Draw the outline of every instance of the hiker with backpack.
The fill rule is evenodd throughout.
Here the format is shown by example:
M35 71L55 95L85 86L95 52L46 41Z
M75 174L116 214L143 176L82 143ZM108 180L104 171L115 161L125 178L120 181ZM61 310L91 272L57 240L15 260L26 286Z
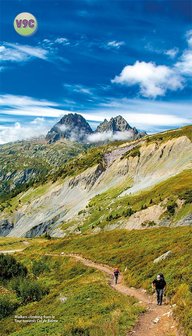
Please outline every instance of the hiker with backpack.
M156 279L153 281L152 286L154 288L155 288L157 296L157 303L158 305L162 305L163 298L163 294L164 294L166 286L166 282L164 278L163 274L158 274Z
M114 276L115 284L117 284L118 278L120 273L118 268L115 268L114 271Z

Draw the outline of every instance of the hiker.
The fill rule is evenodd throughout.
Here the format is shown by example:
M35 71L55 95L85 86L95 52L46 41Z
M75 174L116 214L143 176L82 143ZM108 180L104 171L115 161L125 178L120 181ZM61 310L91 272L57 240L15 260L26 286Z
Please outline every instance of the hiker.
M115 268L114 270L114 274L115 284L117 284L118 278L120 273L118 268Z
M158 305L162 305L163 295L165 291L166 286L166 282L164 278L163 274L158 274L156 279L153 281L152 286L154 288L155 288L157 295L157 303Z

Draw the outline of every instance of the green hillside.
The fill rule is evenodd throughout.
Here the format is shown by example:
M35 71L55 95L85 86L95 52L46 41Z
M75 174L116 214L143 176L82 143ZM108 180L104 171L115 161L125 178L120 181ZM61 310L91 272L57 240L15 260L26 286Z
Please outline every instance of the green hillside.
M1 202L9 200L14 196L27 189L33 185L41 183L41 184L45 183L49 176L52 176L59 166L63 165L66 161L79 154L84 148L82 145L68 141L58 142L54 144L48 144L43 140L27 140L18 142L5 144L0 146L0 177L1 181L0 192L0 198Z
M24 254L17 254L17 260L28 268L28 285L33 281L48 289L48 294L44 295L40 301L21 304L21 298L15 296L13 280L1 284L1 291L5 290L3 296L20 305L11 315L2 319L1 326L4 335L49 335L53 334L58 336L69 335L98 335L115 336L126 335L128 330L136 323L139 314L142 310L133 298L127 298L109 288L105 277L101 272L85 266L68 257L50 256L45 256L46 253L78 253L92 260L112 266L119 266L120 270L124 275L124 279L127 285L137 287L142 287L151 293L151 283L157 273L163 272L167 282L167 297L174 306L174 314L185 332L185 336L191 336L192 328L191 320L192 302L191 277L192 229L188 227L180 227L176 228L163 228L131 231L119 230L92 235L72 236L72 238L44 240L40 238L29 240L31 245L25 250ZM28 324L24 323L17 324L13 322L13 315L54 315L59 322L51 323L32 323ZM171 251L170 257L158 263L152 262L167 251Z
M9 316L4 318L0 321L1 335L24 336L34 335L39 336L51 335L62 336L69 336L82 335L86 336L119 335L127 335L127 331L132 329L143 309L138 306L134 298L127 298L111 289L108 285L106 277L100 272L90 268L86 267L70 258L41 256L41 253L37 254L36 250L40 244L46 244L42 241L35 241L32 255L30 250L24 255L17 255L17 260L27 267L28 271L27 289L24 284L24 281L20 279L11 280L5 283L1 281L1 286L0 313L5 305L5 301L9 303L9 307L15 303L15 308ZM34 283L38 285L38 293L42 288L46 288L47 293L40 299L32 299L31 302L22 301L26 291L28 294L30 289ZM15 315L20 316L46 316L43 323L15 323L13 318ZM22 285L22 294L16 295L14 290L18 285L19 280ZM36 295L35 288L32 295ZM46 321L46 319L53 320L53 322Z

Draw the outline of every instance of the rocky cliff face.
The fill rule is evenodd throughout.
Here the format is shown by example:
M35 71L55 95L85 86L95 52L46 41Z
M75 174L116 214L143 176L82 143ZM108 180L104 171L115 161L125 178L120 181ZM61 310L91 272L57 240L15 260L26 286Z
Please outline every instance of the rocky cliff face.
M94 213L93 218L95 218L95 211L101 218L96 225L99 230L108 212L110 212L115 202L119 202L115 209L117 210L125 198L129 196L133 198L137 195L167 180L172 177L177 177L179 173L187 171L192 169L192 144L190 139L184 135L172 138L170 133L170 139L163 141L160 136L161 141L143 139L123 144L109 150L107 146L102 161L74 176L68 176L64 180L60 180L53 184L49 184L42 189L32 189L18 196L20 202L16 208L10 213L9 209L4 209L0 215L1 227L5 227L4 234L10 236L26 236L30 237L42 234L48 232L55 236L61 236L77 230L78 225L91 216L92 211ZM140 228L148 223L154 222L158 225L171 225L171 219L167 218L161 218L166 210L167 199L169 203L171 198L166 195L172 194L168 186L165 198L161 198L161 194L158 195L160 203L147 205L147 209L142 208L135 213L108 226L106 229L112 229L116 227L124 227L128 229L136 228ZM104 195L103 203L112 197L102 213L102 209L98 209L97 201L92 202L94 205L92 209L87 205L98 195ZM191 222L190 207L187 205L183 213L187 218L188 226ZM177 204L173 205L178 209L182 208L184 202L176 199ZM177 183L177 190L185 188L178 178ZM110 190L118 190L118 196L112 196L114 191L110 194ZM178 218L179 225L185 222L182 218ZM9 224L12 223L15 225L11 228ZM64 222L64 229L60 228ZM103 206L102 202L99 208Z
M127 131L132 129L131 127L123 117L119 115L120 116L114 117L116 118L111 118L109 121L106 119L97 127L96 132L105 132L112 131L114 134L114 132L123 131ZM138 132L135 128L135 134L139 133Z
M48 133L46 137L46 139L49 143L53 143L63 138L78 142L86 142L87 136L93 132L90 126L84 118L79 114L74 113L76 114L70 114L66 115L56 124L54 126Z

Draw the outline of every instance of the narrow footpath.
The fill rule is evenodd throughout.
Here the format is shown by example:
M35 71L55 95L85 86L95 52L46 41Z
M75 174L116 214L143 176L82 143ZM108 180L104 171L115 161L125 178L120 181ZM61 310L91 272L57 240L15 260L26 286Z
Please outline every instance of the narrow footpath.
M144 289L137 289L132 287L130 288L123 284L123 276L121 275L116 286L114 283L113 276L113 269L106 265L96 263L77 254L68 254L62 253L60 254L45 254L51 256L66 256L71 257L82 263L87 266L97 269L103 272L107 275L109 281L109 285L115 290L125 295L134 297L138 300L139 304L145 307L146 311L144 314L141 314L140 318L133 331L129 332L126 336L133 336L131 335L140 336L182 336L181 333L177 329L176 321L174 320L171 306L168 304L164 304L161 306L156 305L156 296L148 295Z

